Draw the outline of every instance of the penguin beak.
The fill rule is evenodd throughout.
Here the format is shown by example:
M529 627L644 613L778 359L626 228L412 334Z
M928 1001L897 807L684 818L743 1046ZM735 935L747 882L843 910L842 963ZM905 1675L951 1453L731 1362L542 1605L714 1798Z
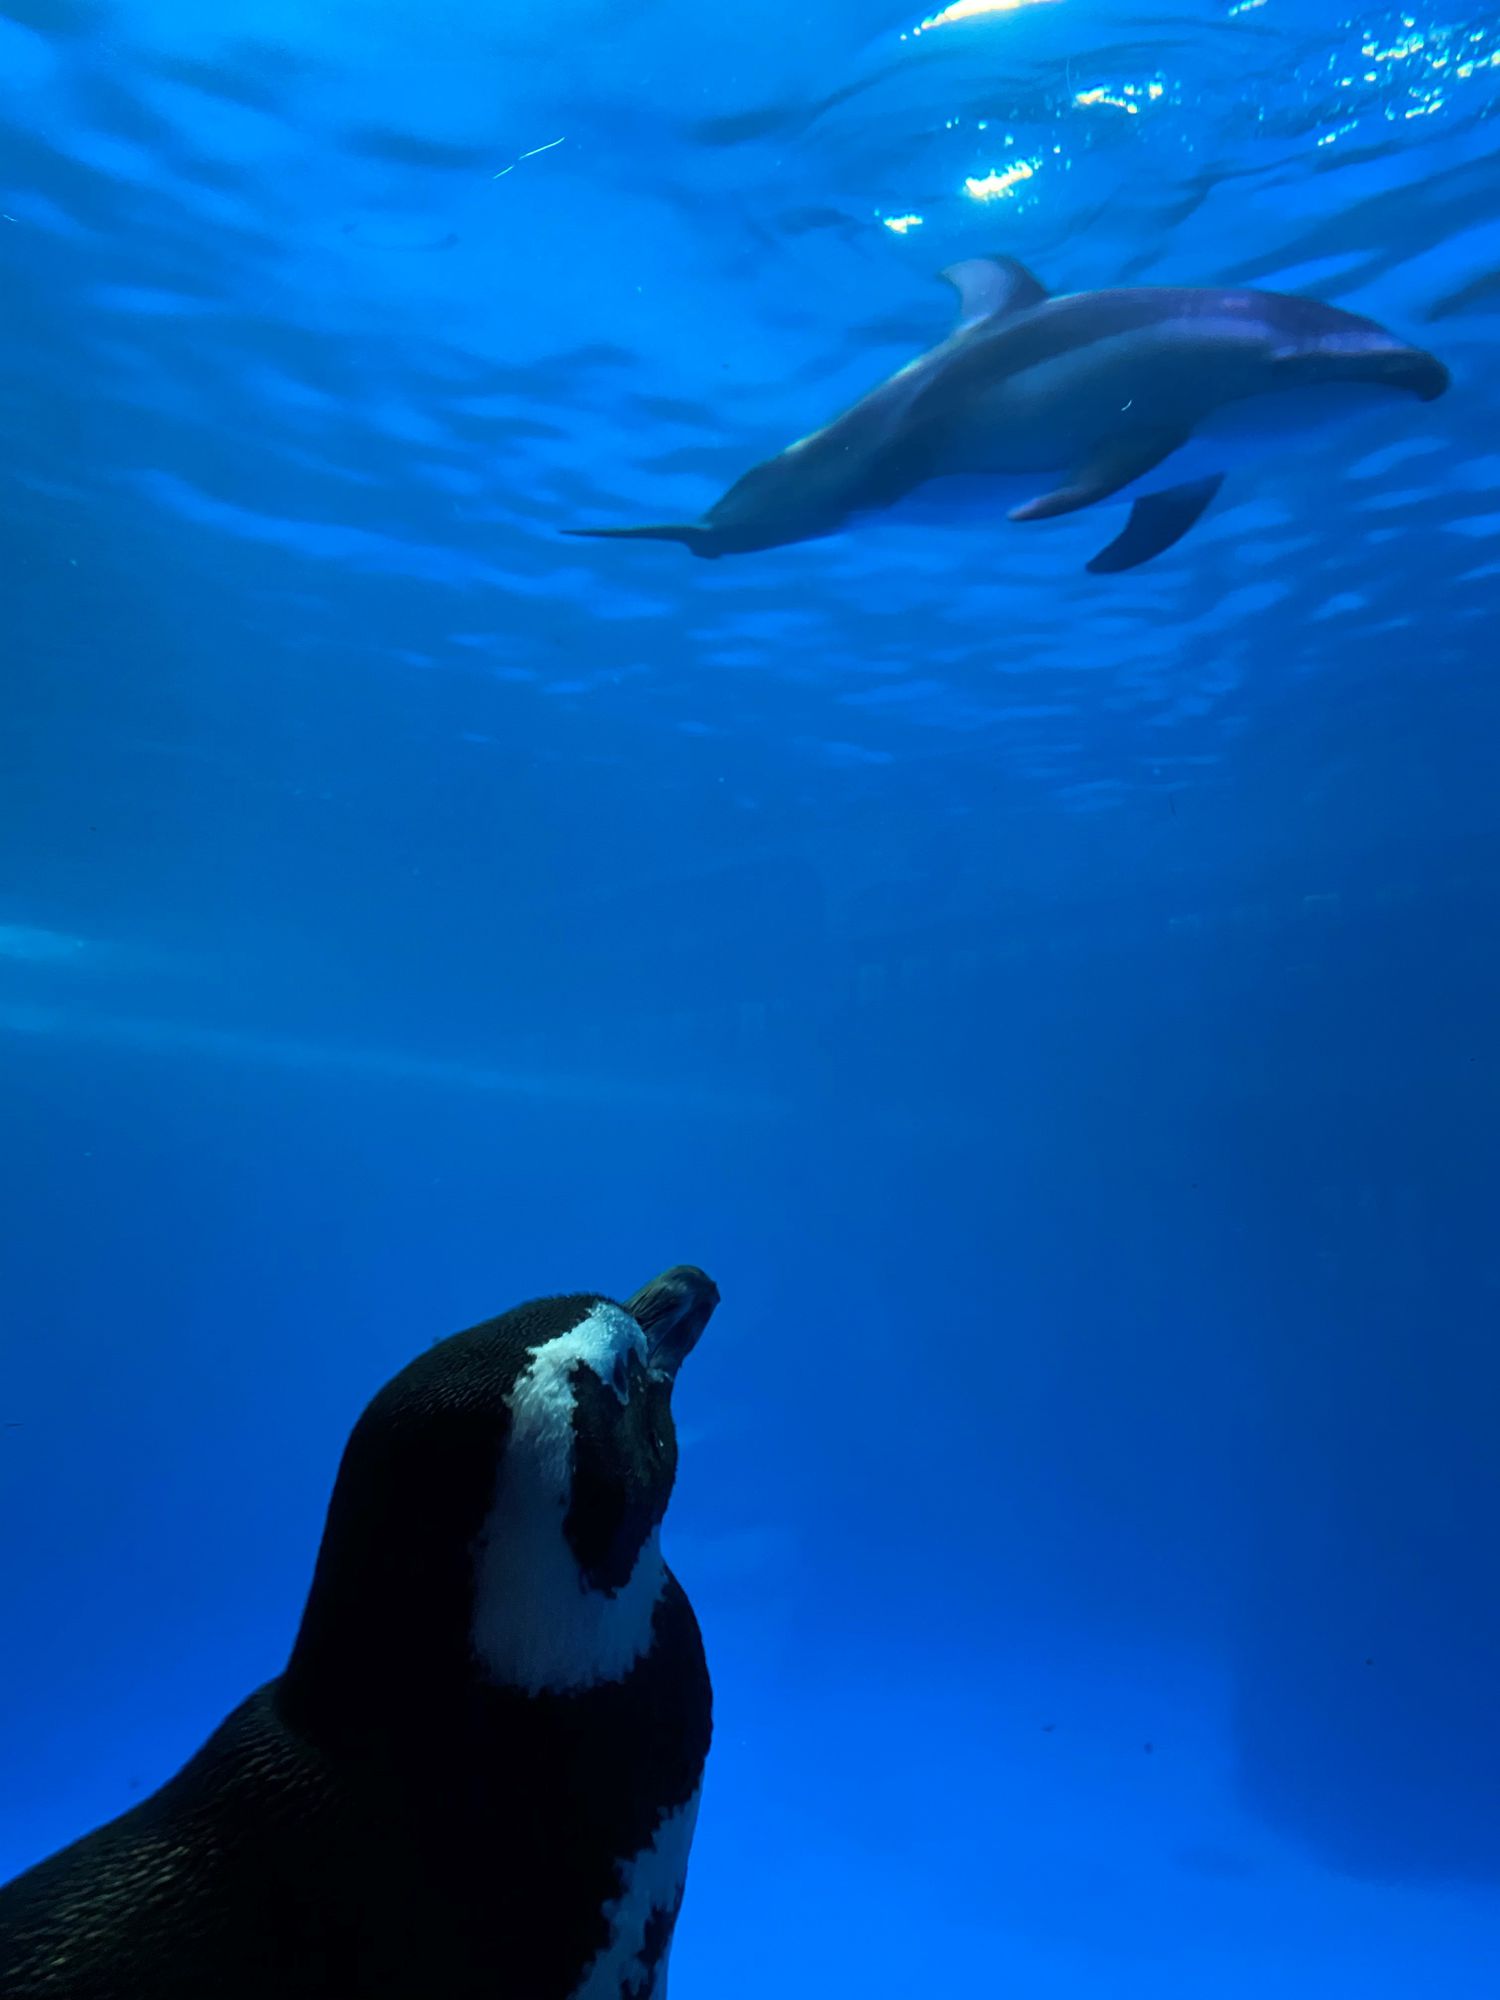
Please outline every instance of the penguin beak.
M684 1359L695 1346L719 1302L720 1295L714 1282L698 1267L684 1265L670 1268L638 1291L624 1306L642 1327L647 1339L648 1365L653 1375L673 1381Z

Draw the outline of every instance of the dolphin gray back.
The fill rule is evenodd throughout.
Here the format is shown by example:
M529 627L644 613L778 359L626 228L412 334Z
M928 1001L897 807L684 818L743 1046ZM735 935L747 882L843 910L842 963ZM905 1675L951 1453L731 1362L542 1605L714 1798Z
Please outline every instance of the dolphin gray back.
M1186 352L1214 346L1226 355L1236 351L1293 382L1320 378L1387 383L1432 401L1447 385L1447 371L1430 354L1397 341L1377 323L1339 308L1289 294L1208 287L1133 287L1047 297L1024 310L977 320L965 326L950 343L945 367L933 376L927 396L912 412L914 422L937 420L944 405L963 401L980 389L1047 363L1134 334L1159 334L1164 340L1180 340Z

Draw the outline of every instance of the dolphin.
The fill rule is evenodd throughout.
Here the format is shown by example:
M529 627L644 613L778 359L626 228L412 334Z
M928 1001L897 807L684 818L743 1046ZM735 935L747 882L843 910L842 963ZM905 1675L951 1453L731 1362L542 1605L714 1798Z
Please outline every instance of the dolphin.
M1354 313L1295 295L1219 288L1135 287L1054 296L1017 260L1001 256L964 259L940 273L959 295L959 321L944 340L885 380L832 422L748 471L696 522L564 530L588 538L671 540L708 559L832 536L858 517L945 497L961 506L995 505L997 493L1027 481L1008 519L1026 523L1065 515L1129 492L1133 502L1125 527L1086 567L1096 574L1130 570L1162 554L1190 531L1219 492L1233 444L1263 447L1272 431L1287 430L1306 451L1309 429L1369 402L1407 396L1431 402L1448 388L1449 372L1437 358ZM1191 443L1201 463L1185 480L1184 448ZM1173 484L1152 478L1171 460Z

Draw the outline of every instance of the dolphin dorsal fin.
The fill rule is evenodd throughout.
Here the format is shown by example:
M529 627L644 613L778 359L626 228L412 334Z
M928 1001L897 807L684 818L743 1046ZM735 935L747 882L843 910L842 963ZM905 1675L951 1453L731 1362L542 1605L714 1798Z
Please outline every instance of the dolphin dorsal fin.
M1050 294L1029 269L1017 260L1004 256L971 258L947 266L939 275L958 292L960 305L960 328L1021 311L1044 302Z

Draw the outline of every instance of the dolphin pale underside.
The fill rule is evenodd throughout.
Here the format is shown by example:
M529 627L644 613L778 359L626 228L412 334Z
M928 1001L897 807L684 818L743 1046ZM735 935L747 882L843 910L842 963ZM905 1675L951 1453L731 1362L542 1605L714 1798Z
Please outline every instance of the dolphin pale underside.
M1448 388L1448 370L1430 353L1408 345L1372 321L1319 302L1282 294L1202 288L1142 287L1053 297L1024 266L1000 256L965 260L942 273L960 295L959 323L944 341L887 379L830 424L748 471L696 522L567 529L569 535L601 539L672 541L707 559L821 539L952 474L989 480L1059 474L1058 483L1008 512L1013 522L1055 519L1138 487L1124 529L1086 566L1094 574L1119 574L1156 559L1191 532L1224 484L1222 468L1166 488L1142 485L1173 455L1223 417L1308 397L1323 415L1340 415L1349 391L1430 401Z

